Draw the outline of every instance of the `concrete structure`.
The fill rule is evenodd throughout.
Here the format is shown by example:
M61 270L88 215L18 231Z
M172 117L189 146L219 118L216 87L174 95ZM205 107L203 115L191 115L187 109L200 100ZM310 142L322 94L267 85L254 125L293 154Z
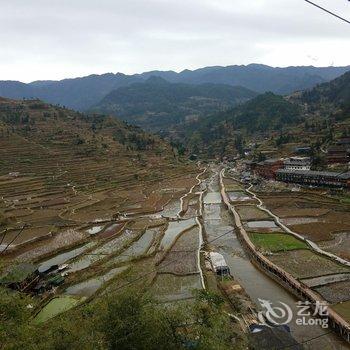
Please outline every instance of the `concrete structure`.
M309 157L289 157L291 158L287 158L284 162L284 169L289 170L302 170L307 171L311 169L311 158Z
M350 188L350 172L343 173L322 171L313 171L291 170L281 169L276 172L276 179L279 181L295 183L312 186L323 186L345 188Z

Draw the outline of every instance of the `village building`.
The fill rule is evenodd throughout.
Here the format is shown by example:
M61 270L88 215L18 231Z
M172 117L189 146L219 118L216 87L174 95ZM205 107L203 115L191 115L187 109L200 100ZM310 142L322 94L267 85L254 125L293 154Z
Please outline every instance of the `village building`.
M310 155L312 151L311 147L309 146L299 146L301 147L296 147L294 150L295 154L302 155Z
M284 169L289 170L310 170L311 168L311 158L309 157L289 157L291 158L287 158L284 162Z
M267 160L257 163L255 167L254 166L254 171L256 175L263 177L267 179L275 179L276 175L276 172L284 167L284 163L282 159L267 159Z
M350 148L348 145L342 144L338 144L336 145L330 146L327 151L327 157L326 155L327 163L330 164L337 164L335 163L345 164L349 162L350 160Z
M317 171L288 170L284 169L281 169L276 172L276 179L279 181L294 183L311 186L323 186L345 188L350 188L350 172L341 173L337 172Z
M327 155L326 159L328 164L345 164L349 162L350 162L350 137L343 137L339 139L334 143L334 144L329 147L327 151Z

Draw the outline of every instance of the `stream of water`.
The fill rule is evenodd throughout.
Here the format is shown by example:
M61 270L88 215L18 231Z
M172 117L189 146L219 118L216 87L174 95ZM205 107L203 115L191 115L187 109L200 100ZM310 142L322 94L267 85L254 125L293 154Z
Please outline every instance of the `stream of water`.
M212 205L204 204L204 227L209 242L228 231L228 234L212 242L211 246L224 256L234 278L237 279L255 304L259 311L260 305L259 299L264 299L273 302L275 306L280 306L279 302L287 303L293 311L294 317L289 325L291 329L293 337L299 342L304 342L316 337L319 337L307 343L307 349L318 350L341 350L350 348L339 337L334 334L325 334L330 331L314 325L299 326L295 322L295 318L298 310L296 302L298 301L295 297L257 268L250 262L238 240L234 231L233 224L233 220L223 204L216 204L215 210ZM218 193L220 189L219 184L218 169L214 169L214 175L207 182L208 195L211 199L210 193Z

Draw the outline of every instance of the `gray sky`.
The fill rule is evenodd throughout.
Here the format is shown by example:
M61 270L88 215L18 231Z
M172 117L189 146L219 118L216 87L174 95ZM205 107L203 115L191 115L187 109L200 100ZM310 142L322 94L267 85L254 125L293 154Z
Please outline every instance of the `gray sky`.
M41 79L57 79L110 72L136 73L154 69L171 70L195 69L204 66L261 63L276 66L301 65L350 65L350 25L342 22L313 7L302 0L90 0L0 0L0 80L20 80L26 82ZM313 0L318 3L350 19L350 2L346 0Z

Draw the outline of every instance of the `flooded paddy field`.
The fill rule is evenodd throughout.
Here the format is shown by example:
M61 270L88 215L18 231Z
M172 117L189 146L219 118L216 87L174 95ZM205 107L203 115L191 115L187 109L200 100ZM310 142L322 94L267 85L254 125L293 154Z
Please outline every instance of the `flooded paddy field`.
M61 313L66 311L76 306L85 299L81 299L69 296L60 296L54 298L49 301L35 317L34 320L37 323L42 323L56 316Z
M316 287L325 285L330 284L336 282L338 282L350 280L350 273L339 273L341 274L328 275L317 277L305 279L302 280L303 283L312 288L312 287Z
M157 268L160 273L172 273L178 275L186 275L196 273L198 273L198 259L197 252L199 245L200 240L199 237L200 234L198 225L182 233L175 243L171 248L165 255L161 254L159 256L161 260Z
M192 219L174 221L170 221L162 239L160 245L160 249L162 250L166 250L170 248L175 242L178 237L182 232L191 228L197 225L196 221L193 217Z
M220 204L222 201L220 192L208 192L204 197L204 201L203 201L205 205L208 204Z
M107 265L111 265L120 263L132 260L140 257L145 255L154 253L158 242L159 244L160 235L162 234L163 228L157 228L147 229L145 233L142 234L140 238L132 243L127 249L123 251L118 255L108 260Z
M85 297L90 297L96 293L104 284L119 274L123 272L128 269L128 266L125 266L112 269L106 273L98 276L76 284L69 286L64 292L65 295Z
M251 201L253 200L246 192L242 191L227 191L227 195L228 195L230 201L233 202L242 202Z
M129 229L125 229L119 236L110 240L98 247L86 253L81 257L71 262L69 268L68 272L76 272L87 268L94 263L106 258L108 256L121 250L126 246L127 246L133 241L140 235L139 231Z
M20 249L8 254L8 258L37 263L40 271L58 267L62 268L63 283L39 295L48 300L36 317L37 322L43 322L78 305L83 302L123 287L136 279L135 285L145 288L151 287L153 280L155 288L161 290L161 299L166 294L164 290L168 288L167 301L192 298L192 289L202 288L197 259L199 244L199 229L195 218L198 214L199 204L199 195L194 193L186 195L191 190L200 190L200 186L196 187L198 171L194 169L180 172L172 178L153 180L148 186L139 181L135 187L126 177L124 189L109 183L98 191L86 191L87 186L93 186L93 181L84 176L83 182L87 180L84 186L71 185L63 191L52 194L46 194L40 181L32 189L37 192L30 195L22 194L7 200L11 207L6 211L13 217L27 219L36 224L23 231L14 241ZM169 268L174 268L178 278L163 279L162 274ZM177 216L181 210L181 197L185 197L187 209L182 220ZM16 237L18 230L12 230L3 241L4 245ZM62 274L56 270L48 278ZM178 264L168 265L169 260L175 260ZM0 180L0 190L7 191L8 184L2 189ZM168 281L172 281L171 285L159 285ZM24 181L23 186L27 186L28 182ZM67 228L62 225L72 225ZM170 249L169 255L165 254Z
M281 229L277 226L275 222L271 220L260 220L258 221L249 221L245 223L245 227L249 230L253 230L258 231L262 230L265 231L272 231L270 232L277 231L281 231Z

